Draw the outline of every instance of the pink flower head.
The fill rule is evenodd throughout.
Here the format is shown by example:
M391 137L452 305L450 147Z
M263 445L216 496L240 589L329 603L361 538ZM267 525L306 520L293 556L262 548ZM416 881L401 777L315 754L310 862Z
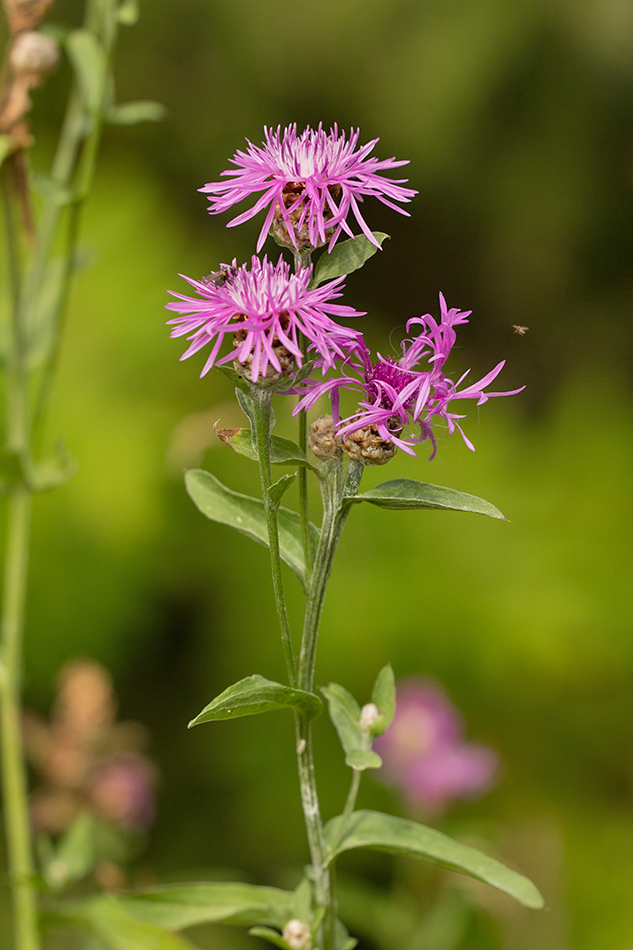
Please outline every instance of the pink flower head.
M378 246L358 207L366 196L372 196L402 214L409 214L393 202L408 202L418 192L401 186L406 179L395 180L383 177L382 172L404 165L409 161L383 160L369 156L378 139L357 148L359 130L351 130L348 137L335 126L327 134L320 124L316 131L308 127L299 135L295 123L282 131L280 126L275 132L264 127L265 141L260 148L249 141L247 151L238 150L231 161L238 168L222 172L230 181L209 183L199 190L211 194L209 212L215 214L223 212L248 197L261 193L253 206L229 222L229 227L239 225L265 208L269 208L258 239L257 252L261 248L277 216L282 221L294 247L300 243L317 247L329 242L331 250L342 231L354 238L346 219L351 210L360 228L370 241Z
M407 332L416 324L421 326L421 332L402 343L402 357L398 360L378 355L377 361L372 361L370 352L362 339L344 364L351 372L345 376L322 381L306 380L297 391L305 394L294 412L310 408L320 396L327 393L331 395L334 417L338 427L338 434L344 437L358 430L373 426L382 440L391 442L411 455L416 455L411 446L428 438L433 444L432 459L436 450L433 423L438 417L446 421L450 435L457 427L469 448L474 451L474 447L463 432L457 420L464 417L448 410L452 400L476 399L479 406L491 397L514 394L521 389L510 392L485 392L485 388L494 380L504 366L504 360L480 380L459 390L467 372L455 384L443 373L443 367L456 338L455 327L466 322L470 313L447 308L444 296L439 293L441 315L439 323L429 314L410 319L407 324ZM356 412L340 422L339 397L341 389L355 389L363 394ZM402 438L402 431L408 423L419 426L419 435ZM430 367L424 370L417 369L422 360Z
M89 795L90 802L97 812L106 820L118 826L142 829L150 826L154 819L155 811L154 790L157 779L156 769L143 757L135 754L125 754L105 761L97 769L90 784Z
M236 360L251 367L252 382L273 372L284 373L280 357L301 366L305 355L301 348L300 333L318 355L324 371L334 365L335 358L344 358L360 336L358 331L340 326L331 319L361 316L353 307L332 303L342 295L344 276L314 289L308 289L313 268L304 268L294 275L281 256L276 265L253 256L250 271L247 264L238 267L235 260L210 278L198 280L183 276L196 290L198 297L190 297L171 292L180 301L167 304L167 308L180 315L167 323L175 326L171 333L172 338L189 334L190 346L180 359L185 359L213 341L211 353L202 371L203 376L214 365ZM233 337L233 352L217 359L226 333Z
M386 733L375 741L374 748L383 759L383 775L387 782L399 787L409 801L430 811L441 811L453 800L470 798L482 794L493 786L498 767L498 755L488 747L463 742L463 718L437 683L419 678L413 678L400 683L397 690L397 704L394 718Z

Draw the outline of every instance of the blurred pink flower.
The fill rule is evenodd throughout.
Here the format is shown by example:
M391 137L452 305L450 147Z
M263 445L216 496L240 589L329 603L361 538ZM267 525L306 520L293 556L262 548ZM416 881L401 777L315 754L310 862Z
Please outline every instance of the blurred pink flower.
M499 763L499 756L489 747L463 742L463 720L458 710L450 701L438 683L426 679L412 678L398 684L396 711L393 721L386 733L375 741L374 748L383 759L383 769L379 774L387 783L398 787L410 802L429 811L441 811L454 800L472 798L483 794L495 784Z
M98 766L91 780L88 795L89 801L97 813L112 824L126 828L145 829L152 824L155 814L154 790L157 779L156 769L143 757L133 754L127 754L104 762Z
M377 246L377 242L361 214L359 204L369 195L405 216L409 214L393 202L408 202L418 192L401 186L406 179L395 180L384 177L382 173L409 163L393 158L382 160L370 155L378 138L358 148L359 130L351 130L348 137L335 126L327 133L320 124L316 130L308 127L299 135L295 124L275 131L264 128L265 141L260 148L249 142L247 151L238 150L231 161L237 168L222 172L220 176L231 180L210 183L198 190L211 194L209 213L216 214L229 209L244 199L261 193L252 207L229 222L229 227L238 225L254 216L264 208L268 209L257 243L258 253L272 226L278 238L294 247L307 246L317 247L329 242L330 250L342 232L355 237L345 219L351 211L363 233Z

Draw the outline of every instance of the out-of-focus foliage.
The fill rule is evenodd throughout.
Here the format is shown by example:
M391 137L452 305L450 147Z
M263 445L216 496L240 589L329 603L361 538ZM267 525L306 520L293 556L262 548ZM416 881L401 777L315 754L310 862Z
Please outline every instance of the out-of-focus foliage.
M283 674L265 550L200 516L184 492L180 470L202 464L237 491L257 492L256 468L214 439L212 424L243 425L229 385L218 372L197 380L202 361L177 362L183 348L164 328L166 289L182 290L178 273L206 274L222 261L250 256L259 224L225 231L225 219L207 217L198 186L216 179L246 136L258 143L264 123L360 125L364 140L380 135L377 155L411 158L406 174L419 193L406 220L377 204L364 208L372 227L393 235L384 250L348 280L347 302L364 311L370 343L386 355L390 330L435 307L441 289L450 305L475 310L451 369L480 373L504 357L503 388L528 385L522 395L470 410L465 429L478 447L473 456L458 439L440 439L437 460L398 458L366 481L413 477L479 495L499 506L511 524L446 512L393 512L359 504L350 515L325 608L318 682L341 681L358 697L368 696L378 669L391 659L397 676L423 672L438 677L466 717L469 735L497 749L506 767L500 785L481 803L460 806L447 820L452 833L494 848L537 881L551 910L546 914L517 911L498 898L467 918L455 949L628 950L633 940L633 690L630 474L633 462L633 399L630 386L633 220L633 8L627 0L327 0L311 5L281 0L195 0L181 5L154 0L120 46L118 100L146 98L166 103L169 118L158 126L111 132L83 232L86 263L71 301L51 438L62 432L80 467L70 484L37 500L28 637L27 702L45 709L60 665L71 656L92 655L112 669L125 717L144 722L154 733L152 753L163 773L158 820L144 864L166 881L226 868L261 883L291 887L306 857L289 718L281 714L186 729L186 723L229 683L255 672L277 681ZM390 887L409 909L426 902L426 873L380 856L343 857L340 876L356 874ZM325 817L343 807L346 771L332 727L322 717L316 728ZM37 143L45 149L65 77L63 69L35 103ZM394 808L389 791L366 778L359 807ZM238 932L212 931L209 947L244 947ZM369 919L349 886L350 925ZM299 617L299 582L287 572L293 621ZM288 410L279 409L278 434L295 438ZM80 3L58 0L58 17L76 16ZM469 889L469 898L482 908L486 897ZM530 327L524 338L513 333L513 324Z

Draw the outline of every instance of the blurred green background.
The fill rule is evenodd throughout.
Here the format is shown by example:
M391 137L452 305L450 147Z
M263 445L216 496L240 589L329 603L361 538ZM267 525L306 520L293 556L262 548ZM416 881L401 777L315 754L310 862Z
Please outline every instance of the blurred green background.
M376 155L411 159L406 172L418 192L407 219L367 201L366 219L393 238L347 285L346 302L368 312L362 329L384 354L409 316L436 311L439 289L451 305L474 311L449 364L455 377L470 366L476 379L504 357L503 389L527 384L522 395L470 408L465 428L477 451L440 435L437 459L397 457L386 470L367 472L368 485L398 475L419 478L484 496L502 509L511 523L437 512L397 513L358 506L344 536L325 610L317 681L340 680L365 702L377 670L390 659L398 677L423 672L439 679L467 719L469 736L494 746L505 763L501 784L483 800L453 809L443 826L494 851L532 876L546 895L547 912L525 912L503 899L468 887L469 912L461 938L439 925L437 950L628 950L633 944L633 592L630 551L633 444L630 342L633 293L633 6L629 0L294 0L154 0L143 5L140 23L122 34L118 54L118 98L161 100L169 114L161 125L107 130L99 173L82 230L86 261L72 295L50 435L62 434L80 466L68 485L36 501L25 695L29 706L44 712L52 700L56 673L68 658L86 654L103 662L115 676L122 716L144 722L152 732L152 754L162 773L158 818L138 867L167 880L236 873L252 881L292 886L307 857L294 768L290 717L281 714L186 730L186 722L229 683L252 672L280 679L283 668L264 549L201 518L183 490L181 468L201 463L237 490L257 492L254 465L213 441L212 422L240 423L230 387L219 373L199 379L203 356L179 363L184 346L165 329L167 289L183 290L178 272L197 276L252 253L261 220L226 231L228 217L208 217L198 187L217 178L246 137L259 144L264 124L361 126L361 141L380 136ZM376 854L342 860L341 874L399 894L424 916L426 877L413 865ZM327 818L341 809L348 781L334 732L324 718L315 727L323 809ZM65 67L36 96L34 166L42 169L69 76ZM395 796L368 778L359 804L404 812ZM197 933L201 946L245 947L251 939L220 928ZM78 21L82 5L58 0L52 19ZM358 931L368 921L350 893L348 923ZM295 623L301 603L292 575L286 583ZM279 432L293 436L289 411L279 408ZM361 946L389 946L389 937L366 934ZM514 323L530 327L524 338L513 333Z

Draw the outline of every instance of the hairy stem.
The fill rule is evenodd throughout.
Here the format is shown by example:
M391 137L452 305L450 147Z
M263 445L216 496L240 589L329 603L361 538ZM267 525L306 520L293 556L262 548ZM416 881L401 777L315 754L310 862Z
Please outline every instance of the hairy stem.
M321 483L323 503L323 515L320 540L315 558L311 582L307 595L299 667L299 687L309 691L313 691L318 632L325 595L334 557L350 507L348 497L357 492L363 467L350 469L356 463L350 463L345 481L343 482L341 461L337 459L324 468ZM311 723L300 720L298 727L298 754L303 808L310 845L317 903L324 911L322 942L324 950L330 950L334 946L337 911L333 872L325 865L327 853L319 807L311 750Z
M254 437L258 455L261 487L267 523L273 588L282 641L282 646L288 674L291 686L296 684L296 668L282 578L277 517L277 508L269 493L272 482L270 456L270 426L273 389L253 388L252 396Z

